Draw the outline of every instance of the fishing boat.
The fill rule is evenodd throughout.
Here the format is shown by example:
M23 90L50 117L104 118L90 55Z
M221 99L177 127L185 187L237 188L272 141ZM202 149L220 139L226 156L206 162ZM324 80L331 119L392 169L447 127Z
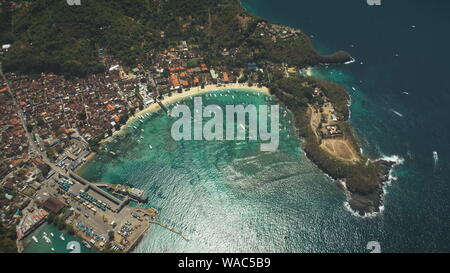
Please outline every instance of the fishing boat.
M91 246L87 241L83 240L82 242L86 247L90 249L91 247Z
M63 235L64 234L60 234L59 238L64 241L65 239Z
M34 236L32 236L33 242L34 240L37 244L38 243L38 239Z

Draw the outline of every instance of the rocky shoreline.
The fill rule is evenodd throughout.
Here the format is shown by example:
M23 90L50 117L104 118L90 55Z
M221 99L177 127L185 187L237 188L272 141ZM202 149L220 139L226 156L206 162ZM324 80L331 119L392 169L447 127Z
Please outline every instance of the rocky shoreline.
M379 186L376 190L371 193L367 194L363 194L358 192L353 192L349 191L350 196L348 202L350 209L362 216L372 215L373 213L377 213L381 212L383 206L384 198L384 192L383 188L389 180L389 174L396 163L383 160L379 160L375 162L380 166L378 174L378 182Z

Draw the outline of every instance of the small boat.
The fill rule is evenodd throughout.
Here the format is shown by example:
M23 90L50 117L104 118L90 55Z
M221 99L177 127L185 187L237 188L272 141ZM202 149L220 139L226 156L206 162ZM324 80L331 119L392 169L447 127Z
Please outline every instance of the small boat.
M240 124L240 126L244 131L245 129L245 128L243 124Z
M50 249L53 251L55 251L55 249L53 248Z
M64 241L65 239L62 233L59 237L60 239Z
M54 234L52 233L49 234L53 237L54 237Z
M355 91L356 91L356 88L354 87L351 88Z
M150 146L149 144L149 148L152 149L153 149L151 144Z
M45 235L44 234L43 239L44 239L46 243L51 243L51 240Z
M32 239L37 243L38 243L38 239L34 236L32 236Z
M88 242L83 240L82 242L86 247L90 249L91 247L91 246Z
M438 154L438 152L437 151L433 151L433 156L434 162L436 165L439 159Z

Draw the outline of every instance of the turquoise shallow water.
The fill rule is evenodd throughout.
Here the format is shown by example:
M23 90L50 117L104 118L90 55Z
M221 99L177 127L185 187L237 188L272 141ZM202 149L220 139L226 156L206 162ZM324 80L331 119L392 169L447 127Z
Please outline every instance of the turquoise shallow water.
M90 180L117 183L126 183L145 189L149 195L149 205L161 211L160 220L180 230L191 240L187 242L180 237L158 226L152 227L135 252L310 252L324 251L335 252L341 251L363 252L368 241L382 237L379 228L384 224L377 219L362 219L351 215L344 207L345 195L336 184L307 160L301 149L299 140L295 137L290 114L286 112L286 117L282 119L279 151L273 152L260 152L259 142L244 143L240 142L173 141L170 135L170 129L174 120L160 111L145 119L144 123L137 122L129 127L126 133L107 145L106 149L84 168L82 175ZM229 104L273 104L266 95L235 90L229 94L224 91L216 92L217 97L203 97L203 103L216 104L222 106ZM113 158L107 151L113 151L119 155ZM192 99L183 101L192 107ZM285 113L283 107L280 111L282 117Z

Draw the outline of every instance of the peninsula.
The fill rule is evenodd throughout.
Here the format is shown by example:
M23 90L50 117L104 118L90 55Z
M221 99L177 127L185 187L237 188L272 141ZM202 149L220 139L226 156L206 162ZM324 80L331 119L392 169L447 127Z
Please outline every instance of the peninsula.
M297 130L304 141L303 150L318 167L335 179L342 181L349 194L349 206L361 215L378 211L382 201L382 185L388 178L390 163L366 158L360 152L358 142L348 121L348 94L341 86L307 76L306 69L324 64L342 64L353 61L349 53L341 51L325 56L315 51L309 38L300 30L271 23L248 13L237 0L189 0L183 1L111 0L84 1L82 6L70 6L59 0L37 0L12 3L3 1L0 8L0 14L5 26L0 29L0 41L3 45L0 54L0 108L3 114L1 118L0 175L0 211L2 215L2 229L7 230L0 246L9 251L14 248L14 239L18 239L17 243L51 213L55 213L87 241L106 251L121 249L127 251L138 241L139 236L127 241L130 222L142 235L150 223L140 224L142 218L149 216L152 222L157 214L138 211L122 203L93 184L71 174L101 148L101 143L142 114L176 99L215 89L243 87L253 88L273 94L294 113ZM88 221L92 223L103 223L103 228L94 236L86 225ZM44 208L47 212L40 214L40 221L27 222ZM114 217L120 218L121 227L116 227ZM112 202L109 208L96 212L107 204ZM73 211L73 215L66 217L65 210ZM10 235L15 228L19 236ZM79 203L85 207L78 211ZM27 230L23 234L23 222Z

